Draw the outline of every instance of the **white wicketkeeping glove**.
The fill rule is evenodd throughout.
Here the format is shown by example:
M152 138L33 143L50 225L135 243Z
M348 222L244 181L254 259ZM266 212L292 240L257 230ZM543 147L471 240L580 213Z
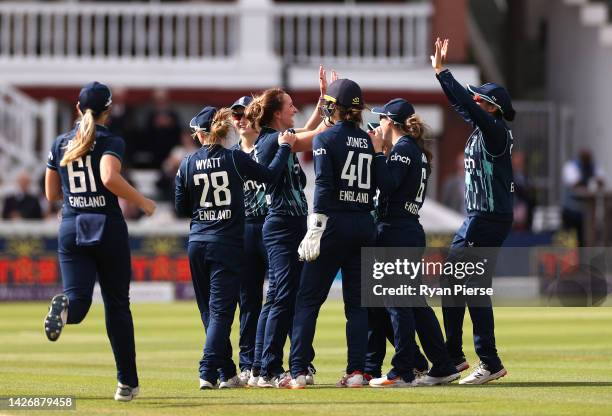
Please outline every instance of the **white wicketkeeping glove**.
M320 244L321 238L325 230L328 218L326 215L314 213L308 216L308 230L305 236L299 245L298 252L301 260L309 261L313 261L317 259L320 253Z

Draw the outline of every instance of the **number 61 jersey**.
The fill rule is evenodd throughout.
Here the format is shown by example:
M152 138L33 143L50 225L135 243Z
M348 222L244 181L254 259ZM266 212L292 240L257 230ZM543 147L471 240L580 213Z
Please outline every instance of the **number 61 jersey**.
M376 183L374 175L374 151L369 135L352 122L342 121L315 137L313 141L313 153L315 176L314 213L332 214L340 212L369 212L373 210L373 201L376 190Z
M48 157L47 167L58 172L60 176L63 195L63 202L62 217L66 218L75 216L80 213L101 213L112 217L123 218L116 196L103 185L100 175L100 161L103 155L110 154L122 161L125 149L125 144L122 138L112 133L104 126L96 125L96 134L94 142L88 153L63 167L60 166L61 159L75 136L78 128L78 123L72 130L57 137L53 144Z

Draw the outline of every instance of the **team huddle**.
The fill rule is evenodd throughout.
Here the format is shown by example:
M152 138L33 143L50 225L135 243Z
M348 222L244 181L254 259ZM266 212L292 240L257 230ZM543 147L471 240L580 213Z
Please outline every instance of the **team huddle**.
M319 68L320 101L304 127L296 129L293 118L297 111L289 94L278 88L239 98L228 108L204 107L188 124L201 148L183 159L175 178L175 208L179 214L191 217L188 252L192 281L206 339L199 367L199 389L252 387L302 389L315 383L315 352L313 345L318 314L340 270L346 323L347 367L336 387L412 387L453 383L469 366L463 353L462 330L466 305L474 325L474 345L481 362L459 384L482 384L507 374L496 351L492 302L475 305L457 296L443 304L444 334L432 308L424 301L417 307L363 308L361 297L361 248L366 247L408 247L425 250L426 240L419 218L431 171L432 155L425 145L427 126L408 101L400 97L370 111L381 120L362 131L365 103L360 85L333 73L328 87L325 69ZM94 81L81 90L76 108L82 117L72 130L56 138L48 158L45 188L48 200L63 200L58 251L64 291L53 298L43 326L48 339L55 342L66 324L79 324L88 312L97 275L105 306L107 331L116 361L118 385L114 400L129 401L139 393L132 318L129 305L130 257L127 228L118 204L118 196L136 204L149 216L156 206L125 181L120 173L125 143L105 127L113 97L108 87ZM512 135L504 121L515 118L508 92L498 84L462 87L444 66L449 41L436 40L432 66L450 104L474 129L466 144L466 206L469 215L453 239L448 258L458 257L463 247L500 247L512 225ZM307 180L297 156L298 152L312 152L315 178L313 201L308 201L303 191ZM239 364L233 362L230 332L237 305L240 310ZM387 339L395 349L389 372L382 373ZM232 149L224 147L233 129L241 139ZM288 367L284 367L287 338L289 342ZM262 295L266 277L268 284L265 300ZM417 334L424 353L416 345Z

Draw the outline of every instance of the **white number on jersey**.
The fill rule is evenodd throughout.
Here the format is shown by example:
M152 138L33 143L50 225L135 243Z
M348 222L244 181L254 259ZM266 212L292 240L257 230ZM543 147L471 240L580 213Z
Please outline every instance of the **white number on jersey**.
M416 196L415 201L419 203L423 202L423 195L425 188L425 184L427 177L427 172L426 168L422 168L422 172L420 186Z
M341 179L347 180L349 187L353 187L354 182L357 181L357 186L362 189L370 189L371 183L371 164L373 158L371 154L361 153L358 154L357 163L353 165L352 161L355 151L349 151L343 168L341 174Z
M204 188L200 200L200 206L204 208L210 208L216 206L226 206L231 204L231 194L229 188L229 179L226 171L220 171L218 172L214 172L210 174L210 180L208 174L204 173L200 174L195 174L193 178L196 186L200 186L200 181L202 181ZM209 190L211 183L213 188L213 196L214 202L207 201Z
M90 191L93 192L97 192L97 189L93 172L91 160L91 155L87 155L84 164L82 157L68 164L67 167L69 183L69 189L71 193L80 193L87 192L86 176L89 177ZM85 170L74 170L79 168L82 169L86 168L87 174L86 174Z

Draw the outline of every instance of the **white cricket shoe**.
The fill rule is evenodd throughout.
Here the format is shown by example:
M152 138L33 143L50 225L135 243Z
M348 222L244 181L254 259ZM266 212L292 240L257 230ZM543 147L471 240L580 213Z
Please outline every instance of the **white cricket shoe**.
M131 387L127 385L121 384L123 383L118 383L118 387L114 396L114 400L119 401L123 401L125 402L130 401L139 394L139 386Z
M308 372L305 376L306 384L309 385L313 385L315 384L314 380L314 376L316 373L316 369L312 366L308 366Z
M306 385L312 385L308 383L308 375L300 375L297 377L292 379L290 383L289 384L288 388L293 389L304 389L308 386Z
M230 380L222 381L219 385L219 389L236 388L241 388L245 387L245 384L239 375L235 375L235 376L229 379Z
M275 377L269 377L259 376L257 383L257 387L260 388L275 388L277 383L275 382L277 381Z
M251 377L251 370L245 370L238 374L238 376L245 386L247 384Z
M398 388L417 387L417 384L415 380L408 382L404 381L401 377L397 377L390 380L386 375L379 378L373 378L369 383L370 386L376 388Z
M456 373L442 377L434 377L426 374L415 379L417 386L432 386L450 383L460 378L460 373Z
M247 386L250 387L258 387L258 382L260 377L258 376L253 375L253 373L251 373L250 377L247 383Z
M217 388L216 387L216 383L212 383L206 380L200 378L199 380L200 384L200 390L204 390Z
M507 373L506 369L503 366L501 369L494 373L491 372L486 364L482 362L480 362L473 372L468 376L460 380L458 384L465 385L479 385L504 377Z
M346 374L336 383L336 387L349 388L361 388L363 385L363 373L360 371L355 371L350 374Z

